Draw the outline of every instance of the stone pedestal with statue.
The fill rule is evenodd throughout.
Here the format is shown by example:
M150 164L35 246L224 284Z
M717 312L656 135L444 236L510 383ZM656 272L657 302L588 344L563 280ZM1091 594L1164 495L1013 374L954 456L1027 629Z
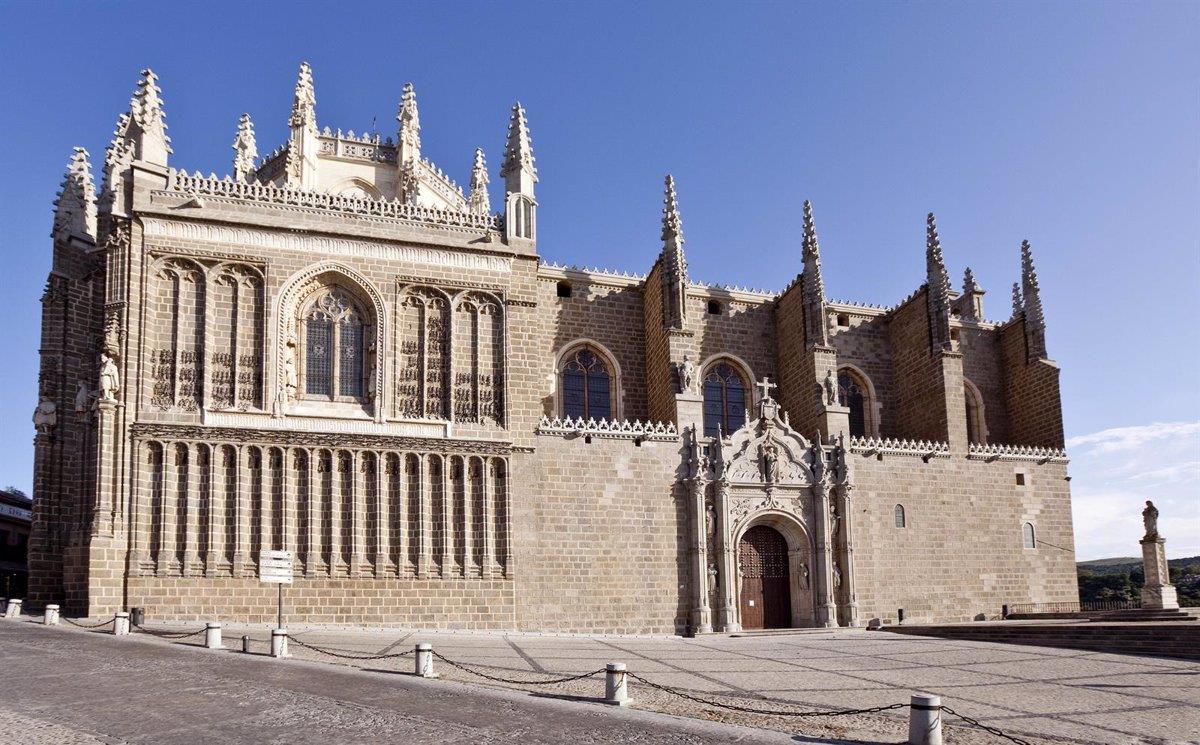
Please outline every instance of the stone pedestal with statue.
M1159 533L1157 528L1158 510L1148 499L1143 515L1146 533L1141 541L1145 582L1141 592L1141 600L1143 609L1179 609L1176 589L1170 582L1169 568L1165 551L1165 539Z

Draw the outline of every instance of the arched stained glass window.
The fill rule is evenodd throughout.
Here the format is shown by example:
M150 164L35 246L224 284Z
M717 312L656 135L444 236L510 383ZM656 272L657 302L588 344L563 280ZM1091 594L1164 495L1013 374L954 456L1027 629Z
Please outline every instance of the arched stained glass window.
M838 397L840 405L849 408L849 426L851 435L861 437L867 435L867 399L865 387L856 376L844 368L838 372Z
M361 313L351 299L338 288L329 288L322 291L308 307L304 315L304 390L307 395L321 397L361 399L364 393L366 327Z
M561 371L562 387L562 412L565 417L601 420L610 419L612 410L611 393L611 374L602 357L589 346L582 346L564 358Z
M703 409L705 437L715 437L720 432L727 435L741 428L745 422L745 414L748 406L745 383L734 367L727 363L721 362L709 368L704 377L703 390Z

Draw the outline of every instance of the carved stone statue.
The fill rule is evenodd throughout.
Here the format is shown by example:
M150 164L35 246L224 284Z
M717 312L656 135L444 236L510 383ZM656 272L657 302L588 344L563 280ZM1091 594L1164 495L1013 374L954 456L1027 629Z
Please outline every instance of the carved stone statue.
M802 562L800 565L800 571L801 579L806 589L810 586L810 574L809 569L806 563Z
M710 541L715 541L716 533L716 511L711 503L707 505L705 516L706 535Z
M284 390L288 401L295 401L298 385L297 358L297 347L298 341L296 336L294 332L288 334L285 345L284 364Z
M74 399L74 411L78 414L84 413L88 410L91 396L91 393L87 382L80 380L77 385L77 390Z
M842 573L839 565L835 564L833 566L833 585L835 589L840 589L842 582Z
M374 401L376 397L377 350L375 339L368 341L366 366L367 374L367 392L368 400Z
M102 352L100 358L99 387L100 401L116 403L116 395L120 389L119 371L115 362L108 354Z
M719 588L718 575L718 571L716 565L710 564L707 571L708 577L709 603L712 604L715 600L717 596Z
M833 371L829 370L824 380L824 389L827 406L835 406L838 402L838 387L836 377Z
M33 412L32 420L38 434L49 434L57 424L57 405L48 397L43 397Z
M1143 520L1146 532L1143 540L1154 540L1159 538L1157 523L1159 515L1158 509L1154 506L1152 501L1146 500L1146 508L1142 511Z
M772 442L768 441L760 445L760 453L762 461L763 474L764 480L768 483L774 483L778 477L778 460L779 456L777 446Z
M683 361L676 364L676 370L681 393L690 393L694 389L696 373L695 366L688 355L685 355Z

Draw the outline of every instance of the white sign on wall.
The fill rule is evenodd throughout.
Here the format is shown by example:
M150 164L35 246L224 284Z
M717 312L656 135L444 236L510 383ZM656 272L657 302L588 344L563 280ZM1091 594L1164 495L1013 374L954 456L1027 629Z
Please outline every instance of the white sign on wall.
M293 580L292 553L289 551L265 550L260 552L259 567L260 581L264 583L291 584Z

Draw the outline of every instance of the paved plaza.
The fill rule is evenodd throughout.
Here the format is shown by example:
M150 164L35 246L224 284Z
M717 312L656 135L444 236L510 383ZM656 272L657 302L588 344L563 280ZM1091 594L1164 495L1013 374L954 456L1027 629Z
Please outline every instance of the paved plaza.
M429 641L440 655L492 676L531 681L591 671L617 660L648 681L706 700L760 709L823 711L904 703L914 690L940 694L951 708L1032 743L1200 743L1200 665L1181 661L1069 650L938 639L849 630L737 638L602 637L445 633L293 627L293 636L311 645L343 655L388 654L410 650L416 642ZM736 712L697 702L632 681L631 692L639 717L659 712L694 718L625 720L629 714L589 703L603 693L603 676L547 686L497 683L438 661L439 683L412 678L412 658L361 661L341 660L293 643L293 660L280 662L259 656L174 649L168 641L139 635L123 640L71 628L45 629L21 621L0 624L0 662L36 684L0 694L0 707L53 724L75 726L90 700L83 690L63 698L57 687L72 681L71 667L84 665L97 703L114 699L111 680L151 695L164 676L185 665L191 698L207 701L254 689L256 677L285 690L262 700L321 726L337 727L320 712L344 698L379 702L368 691L384 690L391 705L404 707L411 738L421 739L424 725L490 709L483 696L503 695L503 708L530 707L534 719L549 705L556 721L588 723L620 742L620 727L633 727L639 742L656 742L656 731L673 742L772 741L771 730L791 736L780 741L897 743L905 741L907 710L825 718L771 716ZM253 652L266 653L268 634L264 627L225 626L225 646L240 649L240 635L250 634ZM947 716L949 743L997 743L1005 741L983 731L958 726ZM460 722L432 739L444 741L463 726L499 729L510 726L508 715L466 725ZM270 719L243 702L231 705L263 727ZM149 628L194 630L202 624L146 622ZM428 696L441 704L418 713L406 708ZM562 741L566 731L534 728L546 741ZM345 676L332 687L315 679L334 674ZM698 733L683 725L719 727ZM199 644L195 638L174 644L175 648ZM756 729L721 729L731 723ZM488 739L472 729L477 742Z

